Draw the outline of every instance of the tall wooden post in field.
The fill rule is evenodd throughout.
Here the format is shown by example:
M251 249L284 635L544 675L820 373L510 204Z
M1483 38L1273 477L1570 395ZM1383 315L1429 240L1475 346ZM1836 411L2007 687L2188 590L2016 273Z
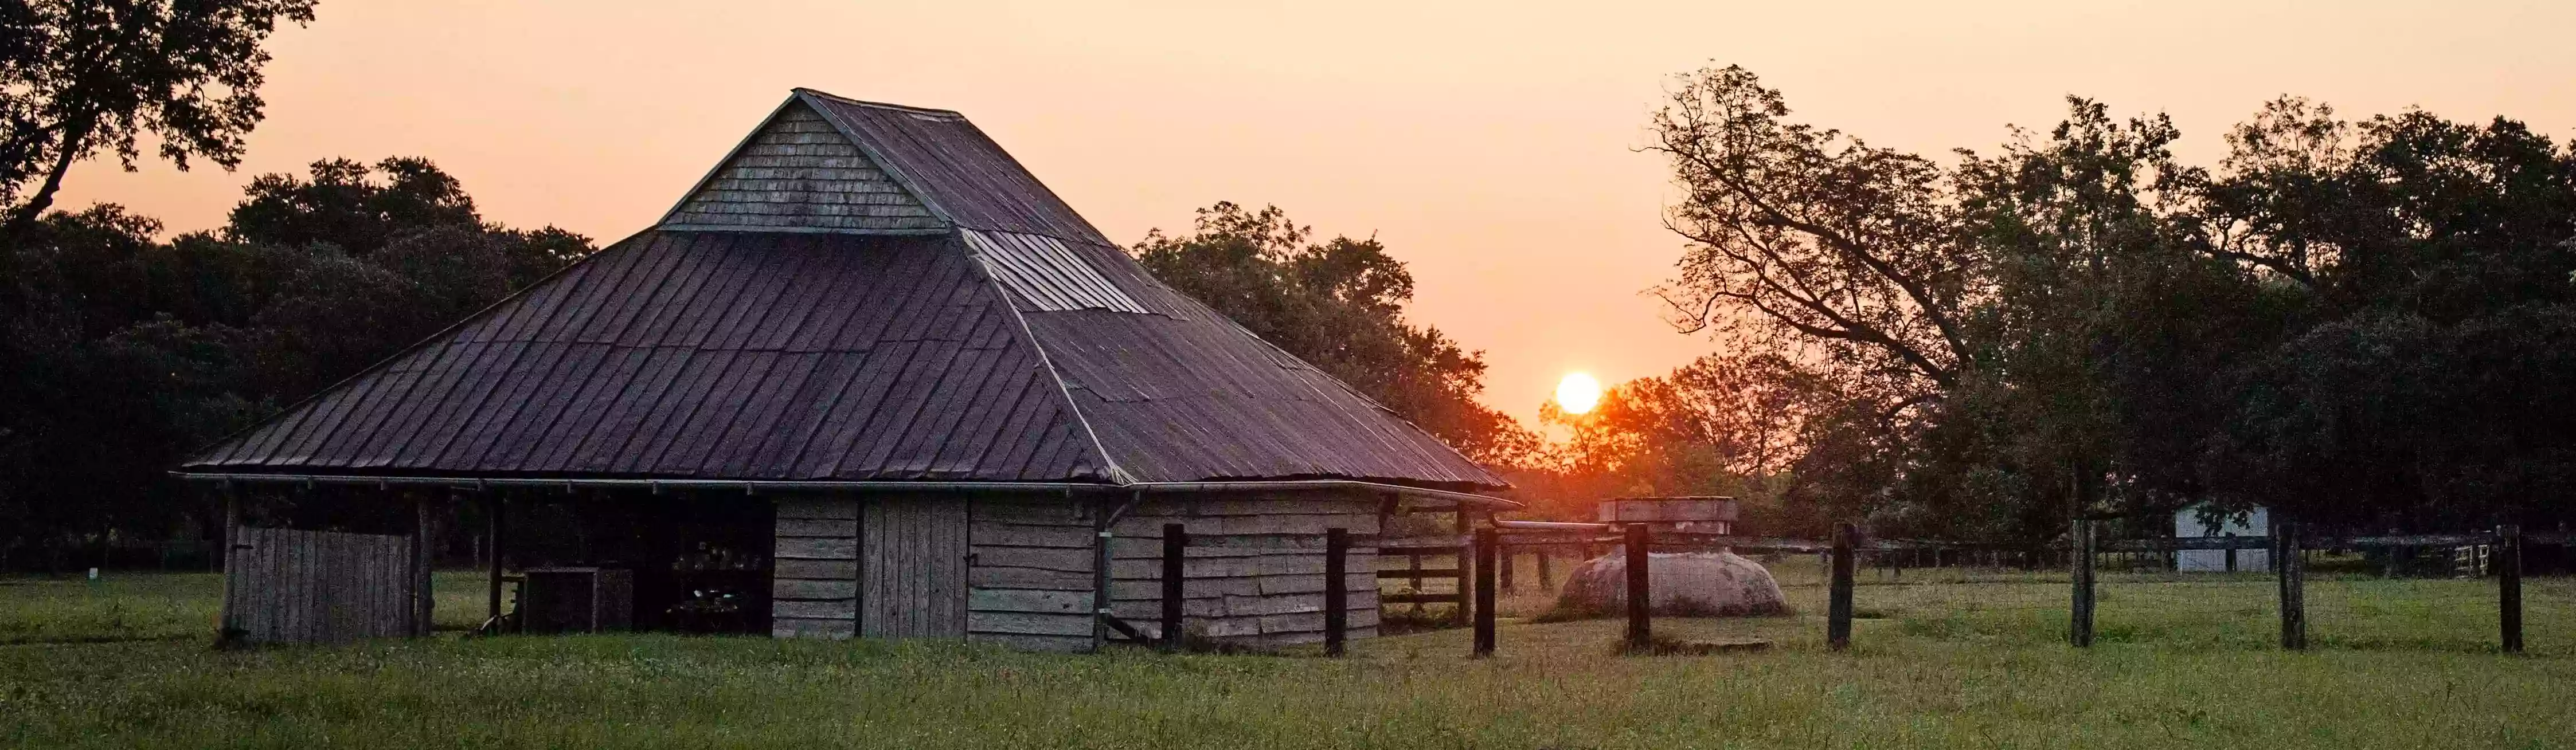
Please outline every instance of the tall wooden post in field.
M1652 639L1650 613L1651 600L1650 555L1651 536L1649 527L1641 523L1631 523L1624 528L1624 570L1626 581L1624 596L1627 617L1626 646L1633 651L1643 651L1651 647Z
M1498 531L1489 526L1475 531L1475 545L1474 634L1473 655L1479 657L1491 656L1496 645L1496 561L1499 550Z
M2072 589L2070 633L2070 644L2080 648L2092 646L2094 631L2095 576L2095 556L2096 550L2093 522L2077 518L2071 524L2069 540L2074 564L2071 573Z
M2521 575L2522 571L2521 549L2522 535L2519 525L2506 525L2498 528L2499 541L2493 562L2498 580L2502 651L2509 653L2521 653L2524 649Z
M1853 615L1854 558L1857 529L1852 523L1839 524L1833 540L1831 556L1831 579L1829 591L1827 641L1830 649L1841 650L1849 646Z

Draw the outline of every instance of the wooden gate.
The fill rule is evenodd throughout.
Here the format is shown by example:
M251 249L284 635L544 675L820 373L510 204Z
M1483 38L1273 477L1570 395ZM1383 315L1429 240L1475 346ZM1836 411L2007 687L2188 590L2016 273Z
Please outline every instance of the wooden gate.
M414 557L412 540L406 536L240 527L228 560L222 626L226 641L257 644L290 643L338 643L367 638L426 635L429 612L421 595L427 593L425 570Z
M867 501L859 528L860 565L859 630L864 637L962 637L966 631L967 597L968 514L966 502L947 498L887 498Z

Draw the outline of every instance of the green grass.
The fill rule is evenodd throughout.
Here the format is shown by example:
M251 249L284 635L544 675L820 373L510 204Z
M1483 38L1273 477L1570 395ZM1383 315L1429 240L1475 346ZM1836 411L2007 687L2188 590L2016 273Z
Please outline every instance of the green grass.
M0 644L61 643L149 640L211 640L221 603L221 575L213 573L107 573L96 583L81 577L0 577ZM480 624L488 608L479 572L438 572L432 586L439 598L433 609L437 628L463 630Z
M177 613L114 632L171 634L171 640L0 645L0 746L69 747L986 747L1431 748L2105 747L2188 748L2564 747L2576 744L2576 713L2565 709L2576 657L2546 648L2519 658L2464 648L2422 651L2403 638L2285 653L2269 647L2270 607L2247 619L2231 615L2270 594L2265 579L2233 580L2170 593L2135 582L2104 587L2105 636L2114 621L2135 623L2133 635L2081 652L2061 645L2064 612L2039 606L2062 582L1864 585L1854 649L1840 654L1822 649L1821 602L1782 564L1801 615L1737 620L1657 620L1658 633L1686 640L1769 638L1777 647L1749 655L1618 657L1616 620L1503 625L1495 659L1467 660L1468 633L1450 630L1355 642L1351 658L1021 654L947 643L828 643L638 635L394 641L343 647L216 652L204 646L210 619L187 625L187 610L212 615L209 576L118 578L78 596L17 581L0 584L0 616L23 632L30 600L96 624L102 606L149 612L165 597ZM2399 635L2448 644L2446 607L2461 592L2429 581L2392 583L2433 605L2346 613ZM2533 642L2576 628L2576 618L2533 612ZM2535 582L2535 599L2562 602L2569 591L2557 581ZM35 629L64 637L88 626L68 621ZM1543 595L1507 599L1520 612L1545 606Z

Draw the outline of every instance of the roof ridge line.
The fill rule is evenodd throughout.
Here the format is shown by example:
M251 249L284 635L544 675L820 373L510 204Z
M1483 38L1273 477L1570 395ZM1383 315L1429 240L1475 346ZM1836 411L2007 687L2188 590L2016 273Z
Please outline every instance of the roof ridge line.
M1108 478L1115 486L1135 485L1138 481L1119 465L1108 451L1076 400L1071 397L1069 389L1043 343L1034 334L1024 314L1011 299L1011 292L997 280L987 261L981 254L968 250L962 228L951 236L954 248L966 256L986 287L998 295L1000 304L1009 312L1023 339L1036 353L1065 408L1074 415L1075 422L1082 430L1108 472Z
M960 112L953 110L905 105L856 99L806 87L793 87L792 91L798 94L816 96L854 105L925 114L943 115L964 119L964 115Z

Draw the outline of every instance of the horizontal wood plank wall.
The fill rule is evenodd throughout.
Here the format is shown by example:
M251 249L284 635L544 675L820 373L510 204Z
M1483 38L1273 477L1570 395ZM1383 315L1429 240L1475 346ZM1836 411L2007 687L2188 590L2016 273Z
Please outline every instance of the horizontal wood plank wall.
M1095 527L1087 503L1073 499L1000 496L977 498L971 507L967 638L1030 650L1081 651L1091 646Z
M947 494L870 496L862 507L860 551L860 634L867 637L963 637L968 628L968 498Z
M238 529L225 584L228 620L220 625L233 639L252 644L343 643L362 639L407 636L422 629L414 601L422 593L411 566L412 540L402 536L245 527Z
M848 639L857 633L859 572L858 561L860 501L852 496L830 497L782 497L776 503L773 563L772 636Z
M1350 638L1374 637L1379 621L1375 557L1379 534L1377 497L1366 493L1337 492L1196 494L1155 497L1120 518L1114 530L1111 592L1113 612L1153 634L1160 607L1161 528L1166 523L1184 524L1189 544L1184 558L1186 626L1209 638L1259 647L1314 643L1323 641L1326 528L1348 528L1352 543L1346 569Z

